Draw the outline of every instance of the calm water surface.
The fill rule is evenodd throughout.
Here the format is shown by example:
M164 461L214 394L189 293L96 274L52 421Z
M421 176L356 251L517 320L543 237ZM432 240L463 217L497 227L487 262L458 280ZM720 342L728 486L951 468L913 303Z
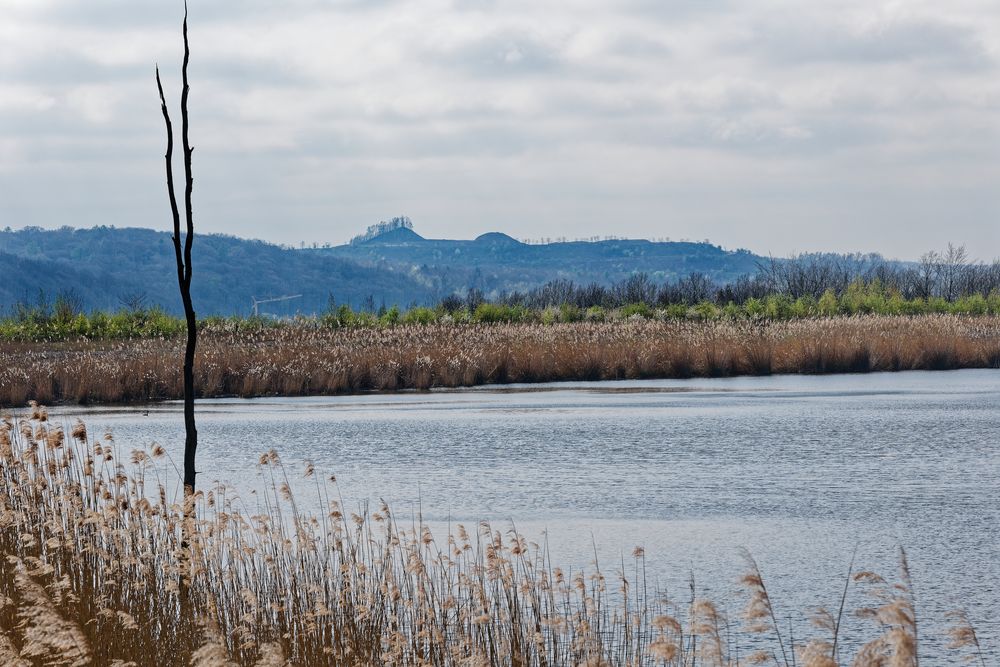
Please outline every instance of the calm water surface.
M960 371L813 377L788 376L678 381L638 381L539 385L401 394L289 399L199 401L200 481L225 480L247 494L260 483L256 465L259 454L274 447L293 470L312 459L320 470L335 474L349 510L384 497L400 517L420 509L433 527L451 522L510 524L537 542L546 534L553 559L569 568L590 567L596 543L601 566L610 575L638 544L646 548L649 575L680 600L687 600L690 575L701 593L727 602L732 615L742 606L733 594L744 565L739 551L746 546L760 563L780 617L802 617L812 606L836 607L852 552L857 548L857 565L895 577L900 545L907 549L915 580L924 651L933 658L947 641L939 622L945 611L964 605L995 659L1000 629L1000 371ZM93 434L109 429L124 447L158 442L174 449L179 461L184 431L178 403L140 408L63 408L53 415L84 418ZM852 587L847 604L852 609L866 601L861 591ZM857 638L862 626L849 619L845 633ZM795 625L799 638L810 632L804 624Z

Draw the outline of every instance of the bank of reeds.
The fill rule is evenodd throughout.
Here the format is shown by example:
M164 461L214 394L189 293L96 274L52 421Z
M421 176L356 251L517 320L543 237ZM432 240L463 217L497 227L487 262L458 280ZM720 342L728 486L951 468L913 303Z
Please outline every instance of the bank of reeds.
M330 394L352 392L472 386L478 384L619 379L711 377L781 373L835 373L926 369L991 368L1000 366L1000 317L926 315L907 317L862 316L772 321L767 320L653 321L637 318L620 322L553 324L449 324L331 329L311 320L272 328L247 328L235 322L207 326L201 333L195 371L197 392L203 397ZM170 338L104 342L0 343L0 404L19 407L31 399L43 402L131 402L182 397L181 359L183 340Z
M169 458L159 446L126 452L108 436L93 438L79 422L66 434L37 406L31 419L0 421L0 661L7 665L409 665L466 666L659 665L685 667L766 663L810 667L896 665L918 667L919 646L914 596L904 558L901 581L892 585L871 572L857 572L844 584L869 588L872 604L856 612L872 620L869 637L848 651L838 630L845 611L842 598L814 615L815 636L795 639L780 634L764 577L752 559L743 581L745 613L739 618L726 618L711 600L667 600L645 580L646 556L639 547L615 574L561 571L542 548L513 532L501 533L485 523L468 531L460 525L441 542L417 518L399 522L388 506L352 515L336 499L335 487L310 467L300 473L313 478L324 509L315 515L302 510L289 493L289 474L273 451L260 457L260 466L268 483L251 500L219 485L180 504L170 497L164 475ZM958 612L953 623L953 657L984 660L973 626Z

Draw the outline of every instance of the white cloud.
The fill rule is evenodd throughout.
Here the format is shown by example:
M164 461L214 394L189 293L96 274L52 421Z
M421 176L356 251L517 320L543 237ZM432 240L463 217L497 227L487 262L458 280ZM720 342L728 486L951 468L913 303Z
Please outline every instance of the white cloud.
M840 3L680 0L423 0L337 1L191 0L193 139L196 145L196 200L203 229L283 241L342 241L379 217L407 212L425 234L469 237L495 228L515 235L582 236L605 234L706 238L763 252L821 249L871 249L909 258L951 239L1000 255L994 219L1000 210L1000 122L997 118L1000 19L988 1L960 0L944 5L923 0L849 0ZM162 227L162 133L151 69L159 61L174 110L179 92L179 3L127 0L0 0L0 213L6 224L126 224Z

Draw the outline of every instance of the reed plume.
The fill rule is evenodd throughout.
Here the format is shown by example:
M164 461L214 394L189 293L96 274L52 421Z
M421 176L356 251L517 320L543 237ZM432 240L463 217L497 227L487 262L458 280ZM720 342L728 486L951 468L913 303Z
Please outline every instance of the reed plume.
M200 334L200 352L194 371L200 396L288 396L468 386L482 384L623 379L709 377L782 373L830 373L999 367L1000 363L1000 317L951 315L889 316L866 315L779 321L757 320L627 320L554 324L525 323L400 325L389 327L328 328L320 320L304 319L272 327L254 327L228 321L205 324ZM175 399L183 396L183 378L174 361L185 343L176 337L111 341L86 339L54 343L0 343L0 405L24 405L28 400L91 403Z
M745 665L761 645L761 636L731 626L715 601L695 597L686 605L678 605L645 579L646 549L636 548L611 579L596 564L587 571L560 569L547 550L512 529L501 531L488 523L436 537L420 516L399 523L389 505L346 511L333 481L307 465L303 477L315 485L325 511L315 514L304 511L291 493L290 475L275 450L262 455L258 464L265 483L251 506L232 488L220 483L185 498L171 498L166 489L173 474L158 444L129 452L107 435L96 437L77 424L66 439L40 408L25 419L0 420L0 663L14 665L139 665L171 663L213 666L347 665L563 667L579 665L697 667ZM904 557L902 582L894 585L867 571L853 577L877 602L859 613L878 622L851 664L917 667L918 638L913 589ZM750 594L747 618L778 642L773 601L753 560L743 584ZM986 654L966 616L960 616L952 637L955 655ZM817 639L803 648L803 664L815 667L840 665L838 653ZM822 622L826 632L834 625L831 615Z

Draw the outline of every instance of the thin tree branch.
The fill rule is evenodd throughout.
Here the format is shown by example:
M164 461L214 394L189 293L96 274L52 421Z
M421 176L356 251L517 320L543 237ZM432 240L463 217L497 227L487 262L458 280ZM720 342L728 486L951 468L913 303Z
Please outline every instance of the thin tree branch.
M184 52L182 71L181 116L185 184L184 207L186 229L183 250L181 246L180 218L173 181L172 166L173 133L161 80L157 68L157 84L168 135L166 162L168 186L174 229L173 239L180 292L186 321L187 335L183 366L185 431L184 470L183 482L186 494L193 494L195 489L196 467L197 433L194 410L194 364L197 341L197 322L191 296L191 282L192 268L191 253L194 234L192 196L193 185L192 168L192 150L189 140L189 121L188 98L189 94L188 69L190 54L187 23L188 9L185 1L183 28Z
M186 183L185 192L186 232L184 252L185 281L189 289L191 278L191 254L194 230L193 223L192 193L193 189L192 162L193 149L190 145L189 134L188 98L189 94L188 69L190 55L188 35L188 8L185 0L183 28L184 54L182 69L182 90L181 103L182 125L182 137L184 156L185 179Z
M175 191L172 168L173 136L172 124L166 102L159 70L157 65L156 70L156 81L161 103L161 109L166 128L167 138L167 143L165 155L167 186L173 224L173 234L172 238L177 266L179 283L184 284L184 268L180 240L180 216Z

